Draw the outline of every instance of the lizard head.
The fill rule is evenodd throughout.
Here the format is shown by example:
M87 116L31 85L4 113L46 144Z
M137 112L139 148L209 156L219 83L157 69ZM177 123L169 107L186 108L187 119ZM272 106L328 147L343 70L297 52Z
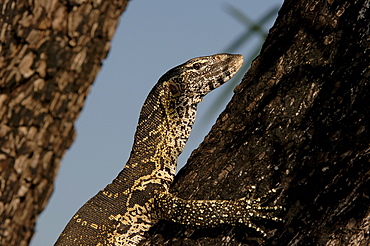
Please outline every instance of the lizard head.
M216 55L193 58L182 64L170 70L162 76L159 81L163 83L163 86L168 87L168 91L170 92L172 98L178 98L181 103L194 104L201 102L203 97L211 91L223 84L233 77L243 64L243 55L227 54L216 54Z

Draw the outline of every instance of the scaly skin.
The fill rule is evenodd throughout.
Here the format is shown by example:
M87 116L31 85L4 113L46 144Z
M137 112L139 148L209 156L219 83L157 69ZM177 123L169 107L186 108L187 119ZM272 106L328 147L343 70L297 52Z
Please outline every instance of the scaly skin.
M193 226L214 226L221 223L235 224L242 223L262 231L250 222L249 217L258 217L274 219L267 211L276 209L272 207L261 207L259 199L252 200L242 199L235 201L187 201L176 197L169 193L169 187L174 178L177 164L177 159L183 150L195 119L197 105L207 93L218 87L230 79L240 68L243 62L242 55L219 54L211 56L201 57L192 59L170 70L162 76L149 94L142 108L132 150L128 161L124 168L110 184L82 206L69 222L57 241L55 245L59 246L86 245L137 245L142 241L144 233L160 219L166 219ZM259 214L261 210L266 212L267 216ZM212 212L218 209L217 216Z

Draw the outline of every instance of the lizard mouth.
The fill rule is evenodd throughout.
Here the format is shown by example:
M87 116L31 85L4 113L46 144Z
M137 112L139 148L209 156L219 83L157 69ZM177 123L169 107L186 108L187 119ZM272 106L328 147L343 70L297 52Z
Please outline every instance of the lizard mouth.
M226 64L222 66L221 67L223 71L221 74L223 76L221 77L223 81L218 81L222 84L226 82L234 76L238 71L241 67L243 63L243 56L239 54L220 54L215 57L217 60L218 56L219 56L223 57L221 59L225 61L222 63Z
M233 77L238 71L241 67L243 63L243 56L238 54L218 54L214 56L214 61L215 67L209 72L211 73L209 77L214 79L210 79L207 84L209 88L203 96L225 83Z

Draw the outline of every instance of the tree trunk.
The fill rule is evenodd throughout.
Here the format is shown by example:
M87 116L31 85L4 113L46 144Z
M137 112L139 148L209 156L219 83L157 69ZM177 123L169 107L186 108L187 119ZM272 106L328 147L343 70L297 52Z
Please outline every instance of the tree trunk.
M280 11L279 16L264 45L260 55L235 91L235 95L201 146L194 151L187 164L178 175L171 191L180 197L188 199L237 199L246 195L250 186L257 185L257 195L261 195L272 188L278 187L282 188L270 204L281 204L287 209L279 214L286 220L282 223L261 220L256 222L269 232L267 237L263 238L256 232L244 226L221 226L217 228L190 229L175 223L161 222L150 231L150 238L147 243L153 245L364 245L370 245L370 191L370 164L370 133L369 126L370 104L369 76L370 28L370 0L347 0L287 0Z
M75 135L74 123L80 112L93 81L101 66L102 60L106 57L110 47L110 43L119 19L129 0L117 1L51 1L47 0L25 1L17 1L1 0L0 37L1 44L0 51L0 245L27 245L31 238L37 216L44 208L53 190L53 184L61 159L72 143Z

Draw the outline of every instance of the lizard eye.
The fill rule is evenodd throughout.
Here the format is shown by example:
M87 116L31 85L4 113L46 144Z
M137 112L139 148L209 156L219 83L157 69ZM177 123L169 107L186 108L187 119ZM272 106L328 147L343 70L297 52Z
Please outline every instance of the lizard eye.
M201 64L199 63L195 63L194 65L193 63L193 68L197 70L199 70L201 68Z

